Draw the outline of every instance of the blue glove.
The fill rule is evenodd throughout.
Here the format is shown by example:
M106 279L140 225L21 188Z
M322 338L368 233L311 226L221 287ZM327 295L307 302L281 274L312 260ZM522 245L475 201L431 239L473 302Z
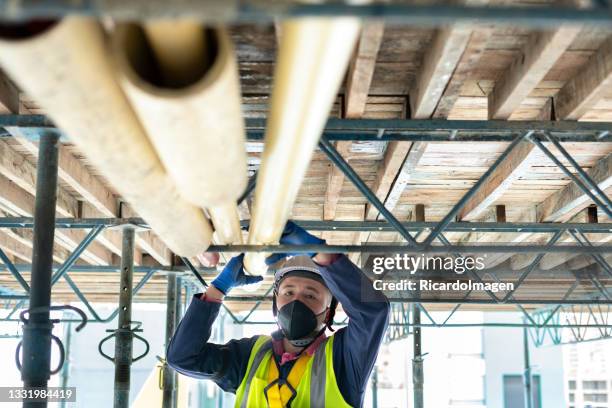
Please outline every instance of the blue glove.
M326 244L325 240L317 238L309 233L304 229L291 221L288 221L280 239L280 244L300 245L317 244ZM309 253L305 254L301 253L277 253L279 254L274 254L266 258L266 264L269 265L273 264L282 259L288 256L307 255L311 257L315 256L317 253Z
M233 287L242 286L259 282L263 280L263 276L256 276L246 275L244 272L243 263L244 253L231 259L226 265L221 273L213 280L211 284L226 296Z

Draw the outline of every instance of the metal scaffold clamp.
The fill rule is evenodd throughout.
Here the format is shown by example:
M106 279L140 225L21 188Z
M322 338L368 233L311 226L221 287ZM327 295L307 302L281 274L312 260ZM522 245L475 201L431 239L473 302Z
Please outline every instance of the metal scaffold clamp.
M20 319L24 325L22 330L53 329L54 324L62 322L62 319L50 319L48 323L44 324L38 323L32 323L29 318L26 318L26 314L30 314L56 310L72 310L79 314L82 320L76 328L77 333L87 324L87 316L82 310L74 306L68 305L58 305L60 306L38 307L24 310L20 314ZM51 339L53 341L58 345L59 353L59 362L57 368L50 371L51 375L57 374L62 368L65 360L65 350L62 342L60 338L50 333ZM21 340L16 347L15 356L15 362L17 367L20 372L22 371L22 366L20 356L23 340Z
M141 329L142 322L136 321L131 321L129 327L122 328L118 329L107 329L105 332L112 333L101 340L98 346L98 350L101 355L108 360L114 363L117 362L115 358L110 356L103 352L103 345L105 342L118 335L122 335L126 334L142 341L145 346L145 350L142 354L135 358L130 359L132 363L137 361L145 357L148 353L150 349L150 345L146 339L136 334L138 332L143 332L143 329Z

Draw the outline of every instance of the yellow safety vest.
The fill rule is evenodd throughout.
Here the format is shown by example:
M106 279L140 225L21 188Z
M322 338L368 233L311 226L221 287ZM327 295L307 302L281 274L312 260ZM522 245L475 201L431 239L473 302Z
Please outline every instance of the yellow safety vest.
M303 371L295 388L296 394L285 406L288 388L286 384L281 384L278 391L271 393L270 389L278 386L273 379L278 373L275 362L272 356L272 342L270 336L259 336L251 351L245 376L237 390L235 408L276 408L278 403L273 397L279 398L279 393L284 403L280 406L295 408L351 408L344 399L338 387L333 366L333 336L327 338L317 349L312 357L303 356L295 362L289 375L288 382L294 382L291 377L294 370ZM268 386L268 396L271 400L269 404L265 393Z

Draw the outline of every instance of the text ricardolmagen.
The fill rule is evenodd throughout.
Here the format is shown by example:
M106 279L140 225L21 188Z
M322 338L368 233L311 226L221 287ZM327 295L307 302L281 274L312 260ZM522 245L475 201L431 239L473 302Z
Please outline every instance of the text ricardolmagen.
M494 282L472 282L471 280L463 281L458 280L450 282L437 282L428 279L412 280L403 279L398 281L391 281L375 280L372 282L374 289L382 291L459 291L463 292L468 291L488 291L496 293L500 291L510 291L514 290L514 283Z

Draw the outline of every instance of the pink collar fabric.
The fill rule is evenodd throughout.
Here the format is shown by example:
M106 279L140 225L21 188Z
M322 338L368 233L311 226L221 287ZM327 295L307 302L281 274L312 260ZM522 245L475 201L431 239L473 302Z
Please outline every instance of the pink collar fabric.
M300 353L293 353L285 352L284 347L283 341L283 337L272 336L273 350L276 356L281 356L280 365L282 365L287 362L295 360L299 357ZM325 340L327 336L323 333L309 346L303 351L309 355L313 355L321 343Z

